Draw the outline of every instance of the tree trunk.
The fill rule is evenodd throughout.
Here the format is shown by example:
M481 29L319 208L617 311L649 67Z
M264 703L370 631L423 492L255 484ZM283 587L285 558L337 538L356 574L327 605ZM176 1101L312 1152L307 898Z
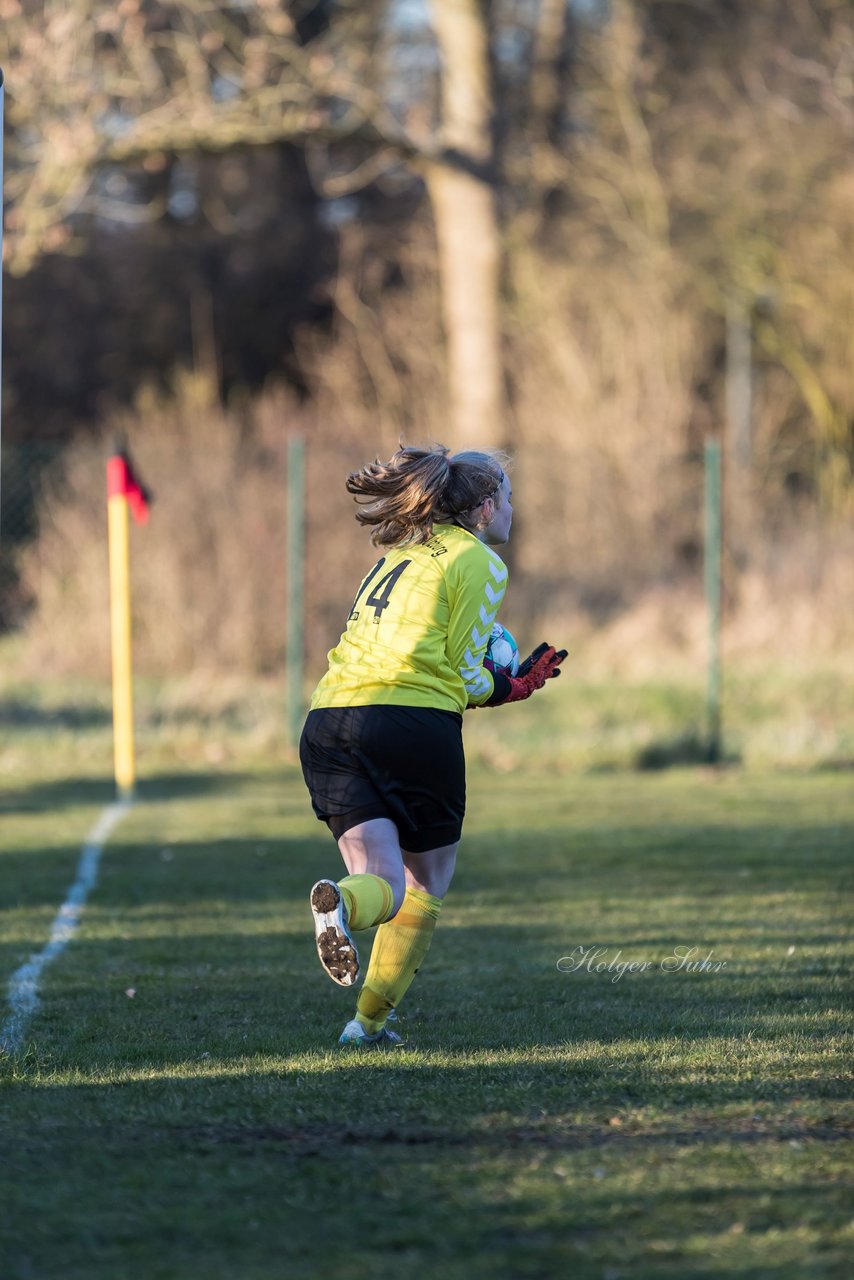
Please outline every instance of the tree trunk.
M500 244L493 186L492 102L486 24L479 0L433 0L434 24L442 58L442 140L445 159L430 164L426 175L437 237L443 313L447 345L449 392L455 446L460 448L503 442L505 397L502 368L499 306Z

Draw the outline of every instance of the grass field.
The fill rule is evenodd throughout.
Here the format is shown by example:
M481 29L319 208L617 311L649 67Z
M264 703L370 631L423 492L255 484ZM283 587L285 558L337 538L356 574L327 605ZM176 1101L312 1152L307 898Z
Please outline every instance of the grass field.
M854 1253L850 1192L850 1062L845 1011L854 797L850 773L683 770L643 773L475 765L470 776L470 811L459 871L428 960L401 1011L405 1048L363 1054L334 1047L352 1000L324 978L314 957L305 895L314 878L337 871L335 846L311 816L300 778L286 763L232 767L151 769L137 805L110 839L78 934L43 974L41 1001L20 1054L0 1060L2 1280L142 1280L398 1277L716 1277L848 1277ZM91 825L113 794L104 776L103 726L98 719L17 735L0 804L1 983L45 943ZM713 967L691 971L665 963L681 946ZM578 946L603 950L578 967ZM619 976L621 961L649 966Z

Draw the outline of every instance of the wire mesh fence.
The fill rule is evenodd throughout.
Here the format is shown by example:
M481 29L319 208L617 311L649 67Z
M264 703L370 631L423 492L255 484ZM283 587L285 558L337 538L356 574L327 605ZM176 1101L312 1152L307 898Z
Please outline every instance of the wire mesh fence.
M289 644L304 643L310 670L317 667L338 635L353 586L378 556L366 533L357 529L343 483L348 472L364 463L366 450L357 442L309 437L301 485L305 527L295 531L288 492L289 434L239 433L223 418L193 428L183 424L132 443L140 475L154 495L150 521L131 535L135 665L141 674L159 677L197 671L261 676L284 670ZM22 636L33 668L107 678L110 670L105 444L78 441L67 446L8 445L3 454L3 519L0 634ZM700 554L703 498L695 464L666 458L658 503L666 505L679 478L684 485L678 511L670 512L680 531L675 551L658 536L656 504L619 511L615 491L600 483L596 502L572 503L566 492L580 468L570 448L560 457L550 448L548 469L521 457L514 482L515 527L507 552L513 579L513 608L533 624L574 611L609 621L637 584L638 564L647 555L649 577L661 574L667 562L701 596ZM296 548L305 590L288 602L288 547ZM304 615L295 627L294 607Z
M288 430L238 432L225 417L203 412L194 426L183 415L129 442L141 477L154 493L150 521L130 531L134 674L144 705L142 716L152 733L194 733L221 741L230 729L286 737L289 720L287 657L297 635L306 644L303 698L323 669L326 652L338 639L355 585L378 556L364 532L356 528L343 480L367 459L360 440L308 435L304 484L303 625L294 628L288 601ZM556 639L571 650L559 721L541 709L528 742L544 749L543 725L562 742L584 730L619 759L647 733L655 759L669 760L671 738L699 758L708 728L705 697L709 631L703 591L703 489L695 462L675 454L661 460L666 485L628 518L620 508L617 484L601 483L598 521L574 513L566 495L577 469L570 441L559 455L550 444L548 469L521 455L514 477L514 527L510 546L511 581L503 619L523 645ZM78 440L62 448L55 444L4 445L2 535L0 554L0 733L44 721L76 731L109 726L111 652L105 444ZM725 751L738 669L758 689L756 671L796 661L813 673L846 652L845 583L851 548L842 534L820 535L805 528L783 554L778 542L758 568L737 567L724 539L723 734ZM820 725L835 713L813 679L807 736L822 757L844 755L838 733ZM488 717L474 717L472 731L496 759L508 754ZM801 748L780 723L769 751L792 754ZM646 722L646 684L666 691ZM786 710L785 696L769 693L794 724L805 702ZM597 689L590 704L580 690L584 682ZM673 492L680 507L668 524Z

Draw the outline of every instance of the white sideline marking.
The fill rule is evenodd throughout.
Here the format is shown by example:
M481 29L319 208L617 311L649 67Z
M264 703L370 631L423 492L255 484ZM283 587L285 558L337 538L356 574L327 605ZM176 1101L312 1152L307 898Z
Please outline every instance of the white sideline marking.
M9 996L10 1014L0 1029L0 1048L14 1055L19 1051L27 1023L39 1006L38 989L42 971L67 945L79 924L88 895L96 883L100 860L105 842L133 805L133 800L124 799L108 806L101 814L86 839L77 868L77 876L55 918L47 944L13 974L9 982Z

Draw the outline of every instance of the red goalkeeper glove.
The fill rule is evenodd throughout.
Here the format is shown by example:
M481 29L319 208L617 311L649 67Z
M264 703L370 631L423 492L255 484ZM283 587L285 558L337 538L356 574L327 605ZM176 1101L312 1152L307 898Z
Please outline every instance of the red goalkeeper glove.
M483 705L494 706L524 700L543 687L546 681L560 675L560 665L567 656L567 650L555 650L553 646L543 643L522 663L516 676L510 676L503 672L496 672L494 676L495 686L492 697Z

